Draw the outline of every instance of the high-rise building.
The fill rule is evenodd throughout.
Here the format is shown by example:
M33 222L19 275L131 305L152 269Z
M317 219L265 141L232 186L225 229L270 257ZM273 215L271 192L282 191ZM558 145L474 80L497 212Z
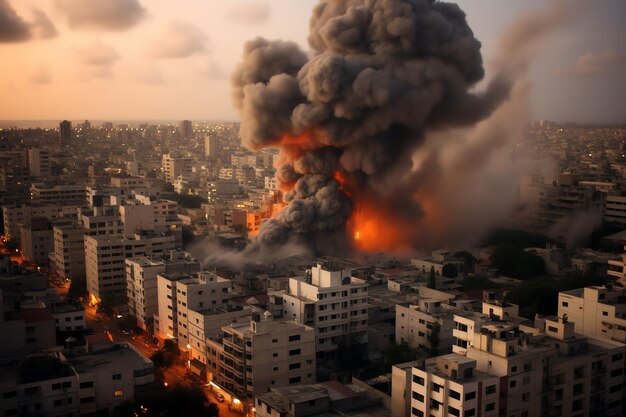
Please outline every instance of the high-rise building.
M137 318L138 326L152 333L154 316L158 313L158 297L157 274L162 273L191 273L199 271L200 267L199 263L188 253L180 251L170 251L167 255L152 257L145 256L134 258L126 259L127 298L131 313Z
M156 255L162 255L175 248L175 237L170 235L159 235L152 233L145 233L141 235L137 234L131 238L124 238L118 235L85 236L85 264L87 287L91 300L97 302L107 298L114 302L125 302L127 291L127 285L125 269L125 259L134 257Z
M219 140L216 136L212 135L206 135L205 138L205 156L210 157L218 157L220 152L219 147Z
M179 127L179 134L181 139L185 139L188 140L192 138L193 130L192 122L188 120L184 120L180 122Z
M72 141L73 134L72 131L72 126L70 121L65 120L60 123L60 144L66 146L71 145Z
M290 278L287 291L282 295L284 302L284 317L314 327L316 334L316 350L318 354L335 351L342 339L348 337L361 344L367 344L368 314L368 283L362 279L351 277L351 269L341 265L334 265L331 261L320 263L316 266L311 268L309 276Z

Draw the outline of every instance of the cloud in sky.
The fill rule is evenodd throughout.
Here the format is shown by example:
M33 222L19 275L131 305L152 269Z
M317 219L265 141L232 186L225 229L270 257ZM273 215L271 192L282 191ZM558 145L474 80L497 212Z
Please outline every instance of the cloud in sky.
M271 14L271 9L269 5L266 1L238 1L233 3L228 7L227 17L233 22L244 25L259 25L268 21Z
M106 45L98 41L86 47L78 49L75 52L77 60L81 64L84 75L90 78L108 78L113 76L113 67L115 63L120 57L116 50L112 47Z
M202 74L209 78L219 80L227 79L230 77L230 73L225 70L218 62L214 60L210 60L207 66L203 69Z
M140 4L138 0L56 0L55 4L58 11L63 14L72 29L100 31L122 31L127 30L139 23L146 17L146 9Z
M31 22L26 21L15 12L7 0L0 0L0 43L7 43L22 42L30 40L34 38L43 39L54 38L57 34L56 28L45 13L37 9L33 10L34 20Z
M187 23L173 21L166 26L159 38L152 42L150 46L150 55L156 58L163 58L176 59L185 58L198 53L208 52L207 47L208 39L204 32L194 25Z
M33 31L38 38L43 39L48 39L56 37L59 34L54 24L43 11L37 9L33 12L35 17L31 26Z
M566 77L593 77L606 75L612 72L616 68L624 63L625 59L624 55L619 53L611 48L606 48L596 52L587 53L579 57L576 62L569 66L557 68L555 72L557 76Z
M41 66L35 70L32 74L30 78L30 83L38 85L44 85L52 83L53 78L52 74L47 67Z

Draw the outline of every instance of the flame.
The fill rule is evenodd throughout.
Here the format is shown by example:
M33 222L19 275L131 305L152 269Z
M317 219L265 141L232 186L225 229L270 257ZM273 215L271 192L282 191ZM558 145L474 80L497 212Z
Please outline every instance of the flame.
M357 192L353 195L353 212L347 224L347 234L353 238L354 246L362 252L393 252L402 251L412 248L420 233L425 233L423 237L428 236L426 225L428 217L410 219L389 215L394 212L382 204L379 199L365 193Z

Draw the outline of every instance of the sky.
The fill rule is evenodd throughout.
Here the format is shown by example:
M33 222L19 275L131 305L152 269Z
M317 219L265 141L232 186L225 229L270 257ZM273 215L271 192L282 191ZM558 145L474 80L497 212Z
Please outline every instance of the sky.
M244 43L258 36L295 41L307 50L308 20L317 0L87 0L0 0L0 120L108 119L113 120L237 120L238 116L232 104L229 76L240 59ZM533 119L587 123L626 123L626 12L626 0L586 0L586 7L572 22L558 31L540 47L529 76L532 87L531 114ZM549 0L457 0L481 44L488 77L489 63L494 56L499 38L516 16L546 5Z

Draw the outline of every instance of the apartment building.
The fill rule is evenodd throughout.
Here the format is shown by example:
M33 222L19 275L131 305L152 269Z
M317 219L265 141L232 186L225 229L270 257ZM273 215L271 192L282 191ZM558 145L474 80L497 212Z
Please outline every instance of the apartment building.
M62 218L75 218L78 210L83 202L74 202L73 204L61 205L53 203L37 202L30 202L17 205L4 206L2 207L4 227L4 237L19 242L20 238L20 225L24 225L32 218L45 218L50 220L54 220Z
M566 291L559 293L558 317L566 317L570 321L574 323L576 332L587 336L609 339L626 344L626 289L619 287L610 288L594 286Z
M136 198L127 201L119 207L120 220L124 226L123 229L126 236L132 235L139 230L149 230L159 233L169 233L175 236L177 245L182 247L182 222L177 216L179 209L179 204L173 201L161 199L157 200L151 200L150 197L142 196L136 196Z
M78 227L75 221L69 224L55 224L53 227L53 250L50 256L50 262L52 270L62 278L67 280L76 279L85 279L85 258L84 243L85 229Z
M203 271L195 274L169 273L161 273L157 275L158 305L158 315L155 319L155 331L161 337L176 338L180 348L184 350L189 350L189 327L188 322L190 310L198 311L227 309L230 303L230 292L232 285L230 280L223 278L212 272Z
M50 151L44 149L36 148L28 149L28 157L30 176L33 177L45 178L50 176L51 174Z
M41 182L43 183L32 183L30 187L31 200L47 201L60 203L64 201L68 201L79 200L85 202L86 200L86 188L85 184L50 184Z
M223 333L219 339L207 340L208 366L209 377L212 382L224 388L228 391L250 402L254 396L267 392L271 387L281 387L314 383L316 378L315 361L315 332L312 328L293 321L278 321L273 319L271 313L266 312L262 315L255 313L250 323L234 324L223 327Z
M311 268L307 276L296 277L290 278L287 289L283 294L283 317L311 326L316 330L316 352L322 356L337 349L339 341L343 338L348 338L362 344L367 344L368 314L368 285L365 280L357 278L351 276L352 269L340 265L336 265L329 261L324 261Z
M71 365L62 361L52 355L39 355L20 360L12 359L6 359L0 362L0 415L9 416L43 415L54 417L80 416L80 401L78 375Z
M206 340L218 338L222 333L222 327L234 324L249 324L252 314L255 310L249 306L240 307L240 306L229 305L218 309L188 310L187 319L188 343L190 347L190 366L191 370L202 377L206 377L207 364L214 368L218 366L216 363L208 364L208 358Z
M151 361L127 344L113 344L96 335L87 337L88 351L72 348L66 351L23 357L6 358L0 361L0 415L11 416L42 415L56 417L87 415L108 415L111 409L125 401L134 399L134 388L154 381L154 371Z
M157 275L161 273L183 273L190 274L200 270L200 265L189 253L180 251L170 251L162 256L145 256L125 259L128 304L130 311L137 319L138 326L150 333L154 331L153 325L155 316L158 312L158 294Z
M404 392L393 389L394 410L411 410L403 415L426 416L433 414L443 416L512 416L516 417L563 416L621 416L624 345L613 341L585 337L575 333L573 323L558 317L537 317L534 323L528 321L515 325L502 321L476 326L466 351L437 357L403 369L394 369L394 384L407 387ZM407 372L411 374L411 379L407 382Z
M396 306L395 337L396 343L400 344L404 343L413 348L419 348L429 350L435 349L442 352L450 351L454 342L453 331L455 327L454 314L461 311L455 307L445 304L443 300L422 298L417 300L417 304L399 304ZM438 341L437 345L433 346L430 336L436 331Z
M92 300L98 302L105 298L109 298L124 303L127 292L127 287L125 259L143 256L156 256L164 254L176 247L174 237L169 235L159 235L152 233L141 233L128 238L117 235L107 235L85 236L85 264L87 288Z
M180 176L187 177L192 175L193 162L192 158L170 153L171 154L164 154L162 158L162 166L161 166L166 182L172 183Z

